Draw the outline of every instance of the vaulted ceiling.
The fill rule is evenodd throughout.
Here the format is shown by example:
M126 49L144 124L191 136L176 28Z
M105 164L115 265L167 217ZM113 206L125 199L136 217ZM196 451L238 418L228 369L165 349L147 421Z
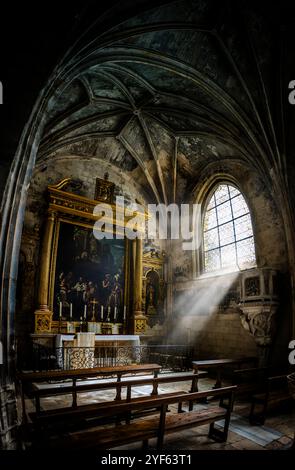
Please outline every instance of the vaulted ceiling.
M198 0L183 0L176 2L167 2L163 5L137 14L106 31L100 32L99 24L94 24L85 37L76 43L57 72L60 86L51 102L46 128L38 156L40 162L61 155L74 155L100 158L118 167L140 181L143 188L155 202L171 202L185 199L206 167L212 163L229 159L244 161L258 171L265 178L271 178L270 169L285 178L285 163L283 155L282 120L274 120L274 110L280 116L280 102L278 95L280 79L274 71L279 62L277 29L265 17L264 10L243 7L241 2L217 2Z

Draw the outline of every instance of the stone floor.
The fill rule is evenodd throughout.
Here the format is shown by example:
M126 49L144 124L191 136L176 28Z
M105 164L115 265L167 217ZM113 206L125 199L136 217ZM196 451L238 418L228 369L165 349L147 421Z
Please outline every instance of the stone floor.
M247 416L249 412L249 403L245 402L236 401L234 406L228 438L226 443L217 443L208 438L208 425L196 427L166 436L163 451L178 450L251 450L284 449L291 445L293 438L295 426L295 414L294 410L274 410L268 413L264 426L251 426L248 421ZM79 394L79 404L93 403L112 400L115 396L115 391L106 391L102 391ZM42 408L49 409L67 406L71 405L71 396L60 396L52 398L46 398L42 400ZM215 381L209 378L205 378L199 381L199 390L211 389ZM148 395L151 391L151 386L135 387L133 396ZM179 384L169 384L159 387L159 393L174 391L179 388ZM133 450L141 448L141 443L140 442L125 446L120 447L120 449ZM181 390L189 390L191 382L181 382ZM26 406L28 411L32 411L34 408L32 401L27 400ZM155 446L155 440L150 440L149 445L152 450Z

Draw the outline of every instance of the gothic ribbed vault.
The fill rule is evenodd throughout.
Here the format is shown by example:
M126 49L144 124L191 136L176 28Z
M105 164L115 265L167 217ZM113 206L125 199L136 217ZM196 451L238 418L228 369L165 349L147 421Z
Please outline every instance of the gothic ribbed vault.
M272 87L272 36L265 31L263 18L245 9L228 8L222 1L217 5L210 2L194 1L182 1L171 3L134 17L101 34L96 24L92 27L85 38L70 51L58 76L60 87L51 100L47 123L38 154L39 163L60 155L77 155L98 158L118 167L139 183L152 200L160 202L186 201L204 168L213 162L233 159L245 162L260 173L266 182L271 180L273 173L264 171L271 168L281 179L280 183L287 185L282 144L278 139L282 134L282 122L273 121L274 94Z

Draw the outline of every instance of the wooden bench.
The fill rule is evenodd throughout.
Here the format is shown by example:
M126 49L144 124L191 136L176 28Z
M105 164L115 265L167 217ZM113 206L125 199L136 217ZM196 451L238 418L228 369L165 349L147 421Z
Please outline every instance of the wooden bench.
M72 393L73 401L72 406L76 407L77 395L76 391L77 387L77 381L86 380L90 378L102 377L106 377L115 375L117 378L118 390L120 389L120 385L123 375L132 374L144 374L149 372L153 373L154 379L158 376L161 366L157 364L143 364L139 365L118 366L112 367L101 367L86 369L62 370L58 370L39 372L24 372L18 373L17 377L21 395L23 416L23 424L27 424L27 417L25 400L25 396L30 398L34 396L36 388L33 384L37 382L47 382L68 380L72 382ZM156 389L152 392L156 394Z
M132 388L137 387L151 385L152 389L151 395L154 396L158 395L158 386L163 384L174 383L191 382L190 391L193 390L195 381L199 378L197 374L190 373L182 375L169 374L158 377L150 377L138 379L129 379L119 382L112 382L89 384L59 386L52 389L47 388L43 389L33 384L32 394L35 398L36 402L36 412L28 414L39 432L45 429L48 434L52 426L57 429L81 426L90 424L94 425L101 417L100 411L105 407L113 404L113 401L82 405L78 406L77 397L70 407L66 407L48 410L41 410L40 399L44 397L62 395L72 393L75 389L75 394L108 389L116 389L116 396L115 401L128 402L132 400L142 400L147 399L151 396L136 398L132 398ZM181 393L188 393L180 390L174 392L166 393L159 395L168 397L178 395ZM122 400L122 389L126 387L126 398ZM204 372L200 372L201 377L207 374Z
M34 447L41 448L61 449L65 450L72 449L107 449L141 441L146 447L150 438L157 438L157 449L162 448L165 435L205 424L210 424L209 431L209 437L219 442L226 442L233 403L235 386L218 389L177 395L172 397L150 397L146 400L133 400L128 403L121 403L115 402L101 410L101 416L108 417L123 415L154 408L158 410L157 414L149 418L137 417L131 424L127 423L107 428L89 429L57 436L53 438L35 442ZM171 412L167 415L167 406L186 402L196 401L211 396L224 400L228 399L227 406L210 406L204 409L193 410L182 413L176 412ZM213 423L224 419L223 429L216 429Z
M243 398L251 400L253 393L257 393L265 391L266 385L266 381L270 373L270 369L266 367L258 367L260 368L255 368L241 369L235 370L233 374L233 385L237 385L236 397Z
M257 362L257 357L241 357L239 358L235 358L213 359L208 360L192 361L193 369L197 372L200 370L212 370L212 369L216 371L216 382L214 386L216 388L222 387L222 375L223 371L226 367L235 366L241 367L241 365L250 363L252 364Z
M266 417L268 409L288 402L292 403L292 402L288 386L287 375L276 376L268 377L265 382L265 390L259 393L252 394L251 401L251 408L249 418L250 424L264 424ZM257 412L257 406L260 409Z

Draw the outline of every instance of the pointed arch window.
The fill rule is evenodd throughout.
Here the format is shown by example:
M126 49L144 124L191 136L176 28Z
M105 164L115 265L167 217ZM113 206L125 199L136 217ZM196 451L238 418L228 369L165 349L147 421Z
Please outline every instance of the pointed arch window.
M256 265L255 247L251 217L248 206L241 192L235 187L229 184L219 184L208 202L205 213L203 225L204 271L209 272L229 268L236 269L240 269L252 267Z

